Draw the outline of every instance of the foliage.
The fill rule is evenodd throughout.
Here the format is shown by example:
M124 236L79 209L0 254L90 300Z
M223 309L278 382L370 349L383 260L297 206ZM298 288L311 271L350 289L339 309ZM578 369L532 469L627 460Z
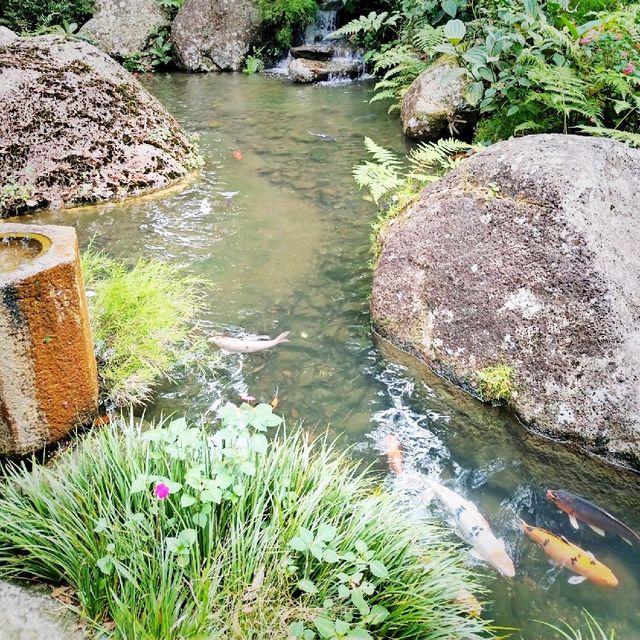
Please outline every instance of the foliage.
M97 625L112 629L118 639L151 638L158 640L193 637L282 639L286 637L363 638L434 639L469 640L485 637L486 622L464 616L464 605L456 602L462 589L476 588L457 548L441 542L441 532L429 523L411 520L390 495L374 495L375 479L357 470L357 466L321 438L314 443L299 433L284 435L269 444L264 434L280 422L268 405L246 406L222 408L218 432L191 427L182 420L160 423L144 433L133 420L104 428L64 455L54 467L10 468L0 495L0 571L4 576L35 579L71 586L82 612Z
M170 15L174 15L182 6L184 4L184 0L157 0L158 4L164 9L169 12Z
M0 189L0 217L17 213L30 205L36 202L32 200L34 193L34 189L32 185L28 184L23 184L12 182L3 185Z
M93 10L93 0L0 0L0 24L20 33L30 33L55 25L72 24L81 25L91 17Z
M261 72L265 67L265 63L263 59L263 48L254 49L253 52L246 58L245 63L243 70L243 73L250 75Z
M559 627L543 621L537 621L550 628L559 634L564 640L615 640L615 629L611 629L610 633L607 633L593 616L587 611L583 609L583 615L587 631L574 628L566 622L563 622L563 626Z
M291 47L295 33L314 21L318 8L316 0L257 0L257 4L261 14L262 22L262 43L266 49L268 54L272 56L278 55Z
M379 44L367 54L380 78L373 100L390 99L394 110L415 77L443 54L458 64L442 82L463 76L468 80L465 98L469 106L478 109L482 115L476 139L492 141L530 132L578 132L608 135L609 130L634 134L640 127L640 5L616 1L591 0L587 3L551 2L544 0L487 0L478 3L409 0L395 3L396 12L371 13L345 25L339 32L354 38L372 38L372 34L392 27L394 33L390 42ZM614 133L615 137L629 142L629 137Z
M512 397L514 391L513 372L512 367L503 364L484 368L476 373L476 379L483 401L487 402L504 400L507 401Z
M150 32L148 42L145 51L149 57L152 68L163 67L171 63L173 60L171 53L172 46L170 38L170 32L168 27L156 27Z
M179 267L164 263L156 259L141 259L132 268L90 248L82 256L85 285L94 295L88 299L90 316L104 399L107 404L118 406L143 403L149 398L154 385L168 377L180 366L192 361L201 362L205 345L197 336L194 325L195 318L201 307L200 294L203 284L199 279L184 274Z
M381 212L372 225L372 252L377 259L381 250L384 231L391 220L398 216L414 199L424 186L436 180L443 174L457 166L468 154L473 152L475 148L469 144L453 139L444 139L434 143L421 143L409 153L406 163L402 161L392 152L385 149L366 136L364 145L373 157L373 161L366 161L354 168L353 173L354 179L360 188L367 187L374 202L380 206Z

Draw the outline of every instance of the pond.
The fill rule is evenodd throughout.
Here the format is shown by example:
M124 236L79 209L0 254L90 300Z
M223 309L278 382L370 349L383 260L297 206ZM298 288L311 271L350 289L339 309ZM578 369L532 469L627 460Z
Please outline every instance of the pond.
M556 634L533 620L578 622L584 607L622 639L640 638L640 549L609 535L603 539L584 527L574 532L566 516L545 500L545 488L563 488L585 496L640 531L640 478L527 433L509 414L462 394L389 346L375 343L369 328L368 299L371 283L369 235L376 208L353 184L351 168L365 157L363 136L402 153L405 149L398 121L386 115L386 106L370 105L371 85L296 86L285 80L265 76L165 74L143 81L189 132L198 134L206 164L201 174L185 184L160 193L116 203L32 216L21 220L76 225L82 245L93 244L131 262L145 255L178 262L212 282L201 324L205 332L239 335L243 333L273 335L288 329L290 342L260 355L222 355L216 377L189 376L163 388L151 413L185 412L194 418L210 415L226 399L238 402L245 393L268 402L277 389L280 410L291 425L301 420L308 430L330 430L367 462L374 462L386 476L385 486L403 493L410 508L428 516L432 510L419 483L426 474L435 474L475 503L505 540L516 564L516 578L507 581L480 564L494 603L483 614L504 626L521 628L526 640L553 639ZM516 529L514 511L532 523L565 535L611 567L621 584L608 590L586 582L572 587L568 571L549 566L542 551ZM404 451L404 466L412 472L402 481L387 473L382 454L387 433L395 433Z

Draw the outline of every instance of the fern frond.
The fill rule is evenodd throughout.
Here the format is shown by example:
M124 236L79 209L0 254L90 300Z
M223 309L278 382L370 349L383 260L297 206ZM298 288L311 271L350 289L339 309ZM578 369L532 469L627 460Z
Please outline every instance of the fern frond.
M436 28L427 23L413 35L413 44L422 52L431 56L434 52L435 47L436 47L447 42L444 32L444 28L443 26Z
M412 149L408 157L412 170L409 176L423 182L429 182L438 177L458 164L466 155L468 151L475 148L470 144L451 138L428 143L420 143L416 148Z
M365 136L365 146L367 150L373 157L376 162L387 168L392 168L397 171L402 165L402 163L396 154L375 143L371 138Z
M377 205L380 199L385 195L399 188L404 183L404 177L401 176L391 167L366 161L362 164L355 167L353 171L353 177L359 187L366 187Z
M578 128L581 132L596 136L607 137L614 139L627 144L633 147L640 148L640 134L624 131L595 126L580 126Z
M392 26L396 24L400 18L400 14L395 13L383 12L379 13L372 11L366 16L363 15L358 18L352 20L331 34L328 38L337 38L346 36L350 36L362 33L374 33L380 30L384 26Z

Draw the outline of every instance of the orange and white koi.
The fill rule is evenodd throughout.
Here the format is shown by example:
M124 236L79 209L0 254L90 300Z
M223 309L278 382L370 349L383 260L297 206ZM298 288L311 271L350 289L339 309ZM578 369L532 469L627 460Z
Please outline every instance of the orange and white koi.
M387 434L385 437L386 454L387 454L389 468L399 477L402 473L402 456L398 441L396 436L392 434Z
M529 525L524 520L520 520L519 527L530 539L541 547L555 565L565 567L577 575L567 580L571 584L578 584L586 580L598 585L608 587L614 587L618 585L618 580L609 567L596 559L593 554L580 548L563 537L554 534L544 529Z
M456 528L456 533L466 542L472 545L474 555L495 568L504 576L512 578L515 574L515 568L512 560L507 553L504 540L496 538L486 520L479 512L476 506L449 489L428 478L427 483L433 490L439 501L446 507L453 517Z

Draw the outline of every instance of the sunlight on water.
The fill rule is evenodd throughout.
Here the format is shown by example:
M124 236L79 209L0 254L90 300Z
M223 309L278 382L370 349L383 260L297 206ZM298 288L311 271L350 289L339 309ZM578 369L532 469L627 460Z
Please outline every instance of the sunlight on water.
M575 533L565 516L544 499L546 487L564 488L579 493L619 515L630 526L640 529L639 479L634 475L620 472L525 432L511 417L499 409L483 405L434 377L424 368L383 344L375 345L369 331L369 226L376 210L355 187L350 174L354 164L364 158L364 135L401 153L404 149L398 121L387 117L385 106L369 106L370 87L356 84L340 86L296 86L279 78L259 76L170 74L152 78L144 82L191 133L198 133L206 164L201 174L181 187L121 203L40 215L38 221L76 225L83 246L93 238L96 246L132 262L146 254L177 262L213 282L201 328L210 333L274 335L290 330L290 343L257 355L223 354L214 380L191 375L162 389L156 406L146 414L183 411L195 418L209 415L224 402L249 393L267 402L278 388L280 409L291 424L303 419L307 429L329 429L385 474L385 487L398 492L409 508L427 518L445 515L424 491L424 478L434 477L478 505L499 538L503 536L516 564L516 579L506 580L468 557L486 576L496 603L485 612L503 626L520 627L526 640L551 640L556 635L531 619L578 621L584 606L608 627L615 623L621 640L639 638L640 550L608 535L604 540L583 527ZM514 511L534 524L565 535L610 565L620 580L620 588L609 591L587 583L569 586L570 572L549 566L543 553L516 529ZM385 435L394 433L403 449L406 478L395 478L385 470Z

